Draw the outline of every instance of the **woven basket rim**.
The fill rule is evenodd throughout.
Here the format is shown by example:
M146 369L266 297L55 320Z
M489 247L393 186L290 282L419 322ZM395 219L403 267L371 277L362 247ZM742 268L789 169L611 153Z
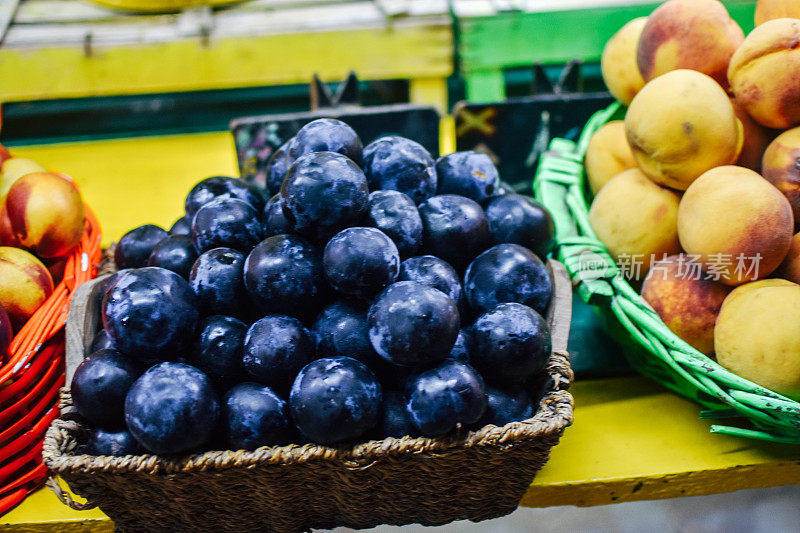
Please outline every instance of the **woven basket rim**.
M57 419L47 431L43 451L44 461L54 474L73 472L143 472L168 474L274 464L286 465L317 460L340 463L350 468L362 468L383 457L412 453L417 454L438 454L469 447L507 445L521 440L560 435L572 422L574 400L567 390L573 377L566 352L552 352L547 369L551 388L539 401L539 408L533 418L499 427L491 424L465 435L452 435L444 438L408 437L373 440L350 447L334 447L312 444L262 447L252 451L214 451L172 457L148 454L117 457L80 454L73 455L63 450L71 445L64 442L65 434L74 439L74 433L82 428L75 420ZM65 387L62 391L62 406L67 408L72 405L69 389Z
M669 329L663 321L614 266L609 280L613 296L628 301L631 305L608 309L618 317L623 314L629 322L621 324L638 345L647 350L651 356L672 359L675 377L735 410L735 416L749 418L760 429L754 430L733 426L713 425L711 432L777 442L800 443L800 403L730 372L714 360L688 344ZM616 116L624 107L620 102L614 102L606 108L595 113L587 122L577 142L556 139L550 144L562 147L569 143L574 147L572 153L563 155L568 161L541 163L534 184L537 198L550 209L558 209L568 212L580 235L557 240L559 259L567 265L571 279L580 284L585 281L573 273L569 258L564 256L564 245L583 243L591 248L592 253L602 255L615 264L607 248L596 236L588 223L588 208L584 194L568 194L565 210L554 206L540 193L544 182L556 183L583 191L587 185L583 158L591 135ZM772 420L753 420L753 410L760 411ZM689 396L685 391L653 378L669 388L685 396ZM734 416L715 407L720 418ZM796 420L783 420L779 414L786 416L794 414ZM583 298L594 307L604 307L598 303L588 302L589 295ZM684 376L674 365L685 365ZM578 216L585 217L586 224L581 224ZM634 326L641 330L635 334L630 330ZM548 155L558 160L555 150ZM701 414L713 419L713 412ZM698 397L689 398L704 404Z

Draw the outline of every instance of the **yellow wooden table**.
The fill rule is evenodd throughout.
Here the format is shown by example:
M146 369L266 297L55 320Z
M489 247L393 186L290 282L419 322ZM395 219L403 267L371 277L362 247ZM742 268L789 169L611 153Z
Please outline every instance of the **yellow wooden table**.
M572 389L576 403L575 420L524 497L522 505L536 507L559 505L599 505L617 502L707 494L798 483L800 479L800 448L708 434L711 421L697 419L699 407L640 377L629 377L578 382ZM182 213L183 197L194 182L209 175L234 173L237 166L229 133L214 133L15 148L15 154L32 158L74 176L103 223L106 243L119 238L127 230L146 221L167 226ZM22 505L0 519L0 529L19 531L66 531L111 530L111 524L98 509L81 513L67 509L46 488L30 496Z

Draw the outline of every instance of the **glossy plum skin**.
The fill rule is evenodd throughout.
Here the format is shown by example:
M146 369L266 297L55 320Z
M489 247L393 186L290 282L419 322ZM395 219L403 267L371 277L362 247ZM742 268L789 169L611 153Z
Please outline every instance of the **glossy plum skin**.
M186 279L188 277L192 267L198 256L197 250L191 237L184 235L170 235L158 243L153 250L148 260L147 266L161 267L174 272Z
M409 413L406 408L406 401L402 392L395 391L385 391L383 394L383 400L380 421L376 428L377 438L381 439L389 437L400 438L407 436L416 437L420 436L419 430L414 426Z
M215 314L242 317L246 314L248 299L244 284L243 271L245 260L245 254L230 248L216 248L201 254L195 262L190 272L189 279L190 286L198 298L201 311L206 315L211 315Z
M115 456L136 455L142 453L142 449L131 433L126 429L108 431L100 428L96 428L90 432L86 447L86 452L91 455L104 456Z
M489 157L485 154L469 151L454 153L440 157L436 163L436 170L438 178L437 194L452 194L464 196L480 203L494 194L499 182L499 176L496 168Z
M525 304L541 314L545 313L552 295L552 282L544 264L535 254L526 248L515 244L501 244L493 247L478 256L468 267L464 277L464 292L471 309L477 313L483 313L493 308L500 303L513 302Z
M197 298L187 282L176 273L157 267L147 267L133 270L117 281L106 294L103 301L102 318L103 324L118 350L139 361L148 362L162 361L180 356L191 344L199 317Z
M363 145L359 137L350 126L339 120L328 118L322 118L308 123L299 130L288 148L290 160L296 160L305 155L315 152L334 152L344 155L360 166L362 161Z
M441 291L413 281L402 281L389 286L375 299L368 312L369 333L371 344L378 354L388 361L397 365L406 366L430 365L442 360L450 353L458 334L460 323L460 318L455 302Z
M484 250L489 238L487 222L483 211L479 204L463 196L451 195L434 196L419 206L419 210L423 223L423 246L426 253L441 258L460 271L480 252Z
M237 385L227 392L222 403L222 426L226 434L228 449L235 450L243 449L253 450L262 446L283 445L289 443L294 433L289 414L287 402L269 388L259 384L250 382Z
M543 317L529 307L518 303L504 303L481 315L471 327L467 340L472 364L490 383L502 385L523 382L546 367L551 351L551 339L549 329Z
M462 287L457 273L453 267L443 260L430 255L409 258L403 261L400 266L398 281L414 281L440 290L453 299L460 309L462 302Z
M434 160L426 149L412 140L397 136L388 136L375 140L364 149L364 160L363 167L371 190L395 190L408 195L415 204L419 204L436 194L437 184L437 177Z
M282 234L291 233L292 227L283 210L283 201L279 194L276 194L267 201L262 216L262 234L264 238Z
M486 203L485 210L491 240L493 244L510 243L521 245L531 250L542 259L551 251L554 244L554 222L549 212L540 204L529 197L517 194L507 194L492 198Z
M400 257L396 245L388 236L376 228L360 227L352 227L344 230L335 235L325 246L323 254L323 267L326 279L334 289L344 294L368 299L379 293L384 288L396 280L400 266Z
M469 330L465 329L459 330L459 332L455 342L447 358L468 364L470 361L468 342Z
M536 411L530 396L523 388L519 387L508 390L503 390L490 386L486 386L487 402L487 408L480 420L474 425L477 428L490 424L500 427L512 422L526 420L532 417Z
M270 157L267 163L266 172L266 188L270 196L278 194L283 180L291 162L288 155L288 147L294 138L292 138L277 149Z
M118 269L140 268L146 266L150 255L157 244L169 235L162 227L151 224L146 224L138 227L131 230L124 235L117 244L114 253L114 259Z
M82 361L75 371L71 384L73 403L78 413L96 425L109 429L120 427L123 423L123 408L126 394L141 372L133 361L118 351L110 349L104 349L94 353Z
M246 333L242 360L246 372L256 381L279 391L288 390L299 371L316 357L316 346L311 334L296 318L283 315L269 315L253 323Z
M367 224L380 230L392 239L396 245L401 257L408 257L416 253L422 243L422 221L416 206L412 200L406 195L397 191L389 190L382 190L369 193L369 207L367 217Z
M282 185L280 194L284 201L284 212L290 223L298 233L315 240L326 240L342 229L359 223L367 211L368 201L368 191L366 178L361 170L354 162L343 155L331 152L314 152L299 158L289 169Z
M321 444L333 444L357 439L375 426L379 419L381 410L382 392L381 386L373 372L360 362L348 357L332 357L315 360L302 369L295 380L291 390L289 403L292 416L296 426L310 441Z
M125 400L125 420L129 430L140 444L150 452L158 454L177 454L195 450L208 441L217 426L220 409L218 397L206 375L194 367L183 363L163 362L148 369L132 386Z
M198 328L198 333L193 348L187 355L187 362L202 371L215 383L228 384L235 381L243 376L242 358L245 338L248 327L244 322L229 316L215 315L207 317L200 321Z
M244 282L251 299L265 314L285 314L302 318L319 308L327 288L324 278L321 253L318 249L302 238L292 235L278 235L265 239L252 250L245 261L244 268Z
M100 350L109 348L110 349L115 349L113 338L112 340L105 329L101 329L101 330L97 332L91 344L89 350L89 354L94 353Z
M262 234L261 225L258 215L258 211L249 204L239 199L221 198L207 203L200 208L194 216L192 226L192 237L198 250L204 252L213 248L228 247L247 252L251 249L261 240Z
M407 399L407 409L414 425L426 436L435 437L444 435L460 426L468 426L476 422L484 413L487 403L484 382L480 375L469 365L455 361L448 360L440 365L416 375L409 380L406 391Z
M186 214L193 217L202 206L217 199L229 199L233 198L248 202L258 213L262 210L265 202L263 197L257 188L240 179L223 176L214 176L200 181L191 189L186 198L185 205Z
M366 310L344 301L337 301L325 308L317 317L311 329L312 335L316 343L318 356L345 356L353 358L363 363L368 367L381 379L392 373L393 367L376 353L369 340L369 327Z
M185 214L184 216L176 220L171 227L169 231L170 235L191 235L191 229L192 217Z

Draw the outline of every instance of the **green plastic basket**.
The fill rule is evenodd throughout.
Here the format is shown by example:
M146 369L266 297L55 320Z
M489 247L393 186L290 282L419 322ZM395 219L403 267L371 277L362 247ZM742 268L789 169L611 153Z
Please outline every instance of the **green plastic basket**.
M587 123L577 143L563 139L553 139L547 152L542 156L534 182L535 195L551 212L555 221L558 258L564 263L580 297L599 311L610 335L621 344L630 364L638 371L668 388L705 406L699 417L726 421L726 425L711 425L711 432L775 442L800 444L800 403L792 400L731 373L675 335L630 285L590 225L588 209L591 200L582 163L590 137L606 122L624 117L625 108L616 103L593 115Z

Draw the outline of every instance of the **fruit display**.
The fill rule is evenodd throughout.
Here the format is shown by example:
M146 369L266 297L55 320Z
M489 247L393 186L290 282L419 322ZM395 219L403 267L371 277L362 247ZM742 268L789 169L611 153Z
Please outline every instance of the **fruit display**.
M672 332L698 351L715 358L720 365L744 378L793 399L800 400L800 357L789 324L800 312L800 264L797 229L800 222L800 179L797 172L800 150L800 96L796 80L800 73L800 18L795 2L760 0L756 11L756 27L747 37L728 15L723 4L715 0L668 0L645 20L633 20L608 42L603 58L603 75L610 90L628 108L623 121L611 121L594 133L586 148L585 167L588 185L594 195L589 215L591 226L625 275ZM632 56L645 83L639 88L631 62Z
M486 155L462 151L435 159L415 141L390 135L365 146L348 125L332 118L309 122L272 159L266 191L235 178L216 176L201 181L186 195L185 213L168 232L152 224L134 228L120 239L113 254L119 271L107 279L101 291L102 324L72 381L72 403L91 429L85 452L97 455L193 453L211 449L254 449L264 446L311 443L336 446L392 437L437 437L531 418L539 405L534 393L553 349L544 315L552 300L553 284L543 260L553 247L554 229L551 215L533 199L500 189L497 169Z

